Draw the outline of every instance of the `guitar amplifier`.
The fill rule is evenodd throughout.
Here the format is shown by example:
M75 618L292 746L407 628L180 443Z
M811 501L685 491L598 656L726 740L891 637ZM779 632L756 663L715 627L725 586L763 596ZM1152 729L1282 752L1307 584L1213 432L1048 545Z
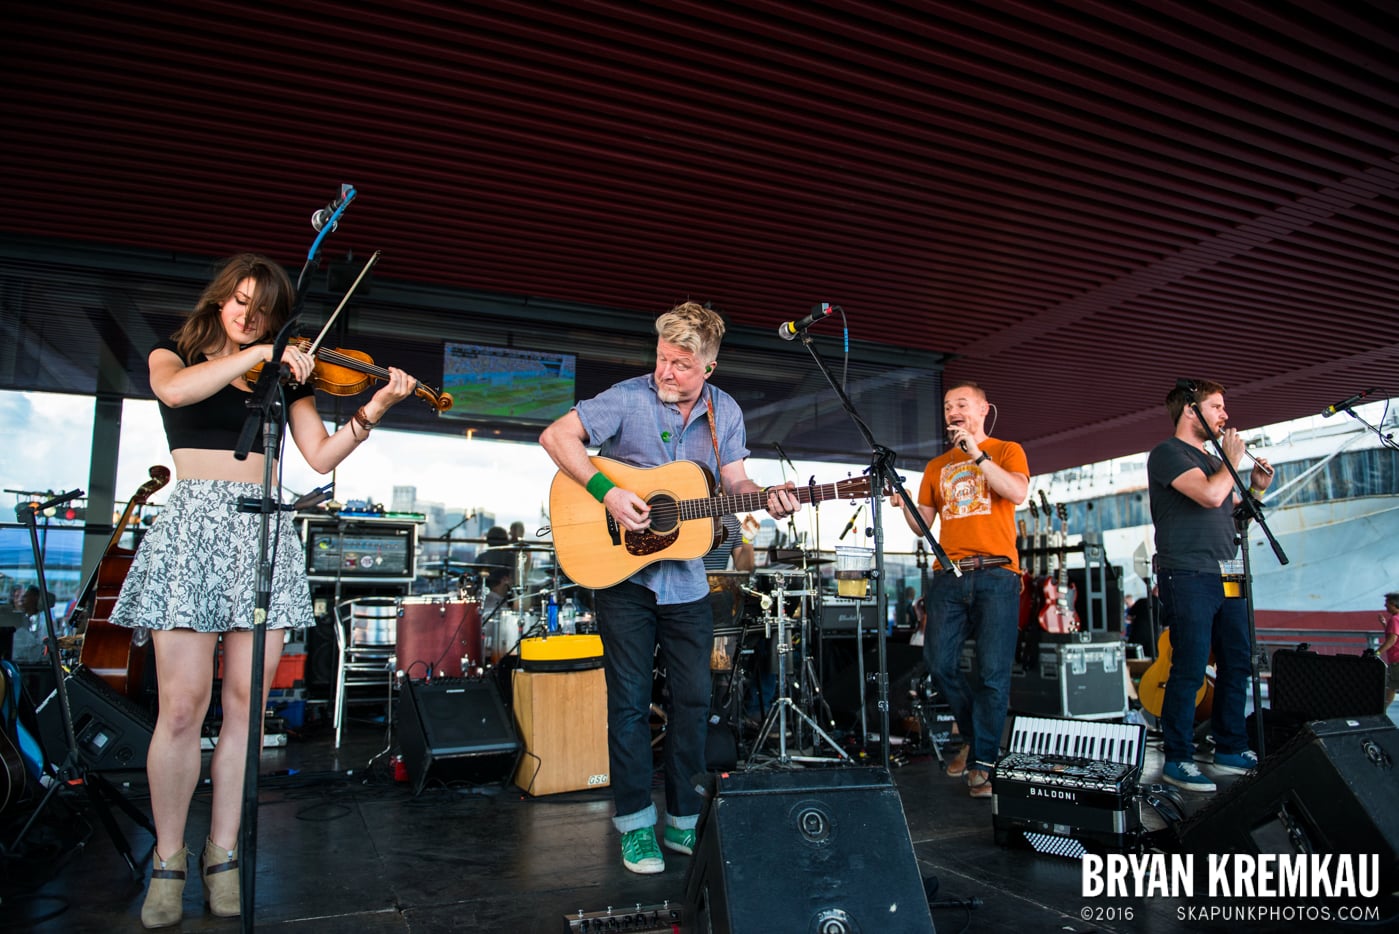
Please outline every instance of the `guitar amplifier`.
M878 628L877 602L873 600L860 600L833 598L824 598L821 604L820 627L823 632L845 632L854 633L857 619L862 631L873 632Z

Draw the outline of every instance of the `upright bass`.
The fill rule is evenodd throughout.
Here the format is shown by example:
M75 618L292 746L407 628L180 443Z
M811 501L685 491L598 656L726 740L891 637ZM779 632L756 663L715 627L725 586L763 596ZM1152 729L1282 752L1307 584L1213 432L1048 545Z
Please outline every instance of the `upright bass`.
M170 469L156 464L149 469L150 479L142 484L128 503L107 545L103 556L83 587L76 605L89 608L80 654L80 663L99 676L118 692L133 699L138 699L143 679L145 653L132 647L132 630L108 622L136 551L118 545L135 509L146 504L150 497L170 481Z

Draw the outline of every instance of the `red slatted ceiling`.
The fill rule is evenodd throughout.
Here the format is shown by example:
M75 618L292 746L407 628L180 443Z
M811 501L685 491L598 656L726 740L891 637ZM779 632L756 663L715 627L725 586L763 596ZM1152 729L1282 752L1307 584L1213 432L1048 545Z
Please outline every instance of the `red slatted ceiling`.
M333 249L386 252L380 272L400 280L603 305L649 316L685 295L715 299L735 323L770 328L824 299L845 306L855 338L958 355L947 375L981 380L1001 405L997 433L1026 442L1037 472L1146 448L1168 429L1159 402L1177 375L1208 375L1228 384L1235 423L1247 426L1306 413L1394 373L1399 264L1399 17L1382 2L1005 3L514 3L351 5L323 2L263 8L231 3L128 6L122 16L95 2L12 10L3 51L13 85L1 103L9 190L0 231L216 255L251 246L298 264L309 240L305 218L347 180L361 191Z

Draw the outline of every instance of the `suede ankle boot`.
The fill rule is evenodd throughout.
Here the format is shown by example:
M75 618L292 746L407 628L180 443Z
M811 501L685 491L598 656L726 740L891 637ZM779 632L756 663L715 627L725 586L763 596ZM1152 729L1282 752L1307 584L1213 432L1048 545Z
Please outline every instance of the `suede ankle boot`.
M183 846L171 858L163 859L153 850L152 857L153 868L147 894L141 910L141 919L143 926L149 929L179 924L183 914L182 899L186 880L189 854L187 848Z
M201 859L201 872L207 904L214 915L221 917L237 917L240 913L240 881L236 849L230 850L215 845L212 840L207 840Z

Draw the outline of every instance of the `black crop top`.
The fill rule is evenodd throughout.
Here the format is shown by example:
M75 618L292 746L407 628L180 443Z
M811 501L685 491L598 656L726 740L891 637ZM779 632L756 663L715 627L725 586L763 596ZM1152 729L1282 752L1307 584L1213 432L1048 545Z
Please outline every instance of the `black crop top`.
M235 451L249 409L246 404L251 393L227 385L205 400L178 408L172 408L158 400L159 409L171 451L186 448ZM310 386L287 386L285 392L285 403L288 408L298 399L314 394ZM165 349L181 355L174 340L163 339L153 349ZM258 432L250 452L263 454L263 436Z

